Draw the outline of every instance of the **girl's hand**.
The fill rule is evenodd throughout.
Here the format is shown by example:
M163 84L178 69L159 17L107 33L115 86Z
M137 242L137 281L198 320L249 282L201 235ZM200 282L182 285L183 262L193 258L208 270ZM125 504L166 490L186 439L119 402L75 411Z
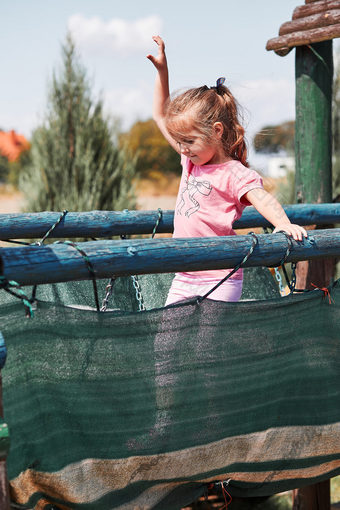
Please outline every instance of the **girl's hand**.
M150 54L146 57L153 63L157 70L161 71L159 70L167 69L167 62L165 52L165 46L164 42L160 36L152 36L153 40L155 41L158 46L158 53L156 57Z
M302 241L303 237L307 238L308 236L307 231L302 227L298 225L289 223L285 223L277 225L273 232L274 233L281 231L283 231L290 235L297 241Z

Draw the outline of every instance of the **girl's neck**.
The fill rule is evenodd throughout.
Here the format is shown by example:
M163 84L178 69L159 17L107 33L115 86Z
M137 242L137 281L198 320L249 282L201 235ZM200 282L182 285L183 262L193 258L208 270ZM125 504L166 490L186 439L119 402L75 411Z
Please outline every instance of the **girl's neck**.
M232 160L232 159L230 156L226 155L224 151L221 149L217 149L213 157L205 164L208 165L217 165L221 164L226 163Z

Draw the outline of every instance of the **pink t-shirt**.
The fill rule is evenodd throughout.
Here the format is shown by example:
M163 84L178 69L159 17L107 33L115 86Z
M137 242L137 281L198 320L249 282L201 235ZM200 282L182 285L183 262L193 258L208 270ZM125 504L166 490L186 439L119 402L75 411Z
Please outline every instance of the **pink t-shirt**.
M179 238L236 235L232 227L233 222L239 218L247 205L252 205L243 197L247 192L255 188L263 188L263 183L259 174L255 171L246 167L239 161L232 160L225 163L199 166L194 165L186 156L182 155L181 162L183 169L175 210L174 221L174 232L173 237ZM229 269L216 270L199 271L182 274L202 277L217 278L222 278L232 270ZM242 278L242 269L233 274L233 278Z

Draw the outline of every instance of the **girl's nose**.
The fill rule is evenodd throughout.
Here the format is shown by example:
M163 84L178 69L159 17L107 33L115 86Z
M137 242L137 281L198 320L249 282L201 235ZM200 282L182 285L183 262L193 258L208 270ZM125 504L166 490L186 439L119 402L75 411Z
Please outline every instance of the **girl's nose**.
M181 145L181 153L183 154L187 154L189 151L188 147L182 144Z

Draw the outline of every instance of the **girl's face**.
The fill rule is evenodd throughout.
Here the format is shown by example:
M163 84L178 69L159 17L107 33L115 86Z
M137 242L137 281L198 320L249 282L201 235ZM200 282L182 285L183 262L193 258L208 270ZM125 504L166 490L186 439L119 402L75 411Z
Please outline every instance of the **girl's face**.
M177 136L176 141L179 146L180 152L189 158L194 165L201 166L207 164L219 164L225 162L227 158L224 153L221 141L220 136L216 136L210 140L207 140L197 129L193 128L187 131L185 135Z

